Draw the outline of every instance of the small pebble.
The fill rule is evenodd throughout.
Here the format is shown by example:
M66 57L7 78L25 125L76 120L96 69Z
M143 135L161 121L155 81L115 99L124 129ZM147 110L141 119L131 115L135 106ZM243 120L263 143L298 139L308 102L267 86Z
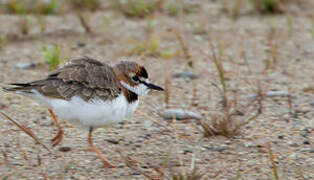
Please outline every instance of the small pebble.
M265 93L265 96L268 97L285 97L289 96L288 92L282 91L269 91ZM252 94L254 95L250 95L249 98L256 99L258 95L256 94Z
M53 120L46 120L44 121L40 121L39 125L42 126L46 127L44 126L50 126L54 125L54 124Z
M231 143L231 141L230 140L226 140L224 143L228 145L232 144Z
M140 175L142 174L138 171L135 171L131 174L134 175Z
M287 144L292 147L298 147L298 144L292 141L288 141Z
M302 129L307 133L311 133L312 132L312 128L307 127L307 128Z
M83 42L79 42L76 44L78 45L76 46L81 48L86 46L87 45Z
M300 149L300 152L308 152L313 153L310 151L314 149L311 148L304 148Z
M283 91L268 91L268 93L267 91L265 95L268 97L285 97L289 95L287 92Z
M106 141L112 144L119 144L119 141L112 139L107 139Z
M194 73L190 71L185 71L183 72L174 74L173 77L176 78L181 78L187 80L191 80L199 78L199 76Z
M250 148L256 146L251 142L245 142L244 145L245 147Z
M144 127L146 128L150 128L153 124L151 121L147 120L144 122Z
M12 146L8 143L4 143L4 147L8 148Z
M143 146L140 144L135 144L135 147L140 148Z
M292 153L289 157L292 159L296 159L297 158L297 154L296 153Z
M221 152L225 151L226 149L226 147L218 147L215 146L211 147L205 147L209 150Z
M126 141L124 145L128 146L129 145L133 144L133 142L131 141L127 141L127 143Z
M16 166L22 166L24 165L18 162L12 162L11 165Z
M310 144L308 140L304 140L303 143L303 144L308 145Z
M64 147L60 147L58 150L62 152L67 152L71 151L71 148L66 146L62 146Z
M278 138L279 139L284 139L284 136L283 135L279 135Z
M126 167L122 164L121 164L116 167L118 168L122 168Z
M7 107L5 104L0 103L0 109L3 109Z
M183 150L183 154L186 154L194 152L193 151L188 149L184 149L186 150Z
M144 137L144 139L149 139L151 136L151 134L145 134Z
M305 114L311 111L311 108L307 107L301 107L295 110L296 113Z

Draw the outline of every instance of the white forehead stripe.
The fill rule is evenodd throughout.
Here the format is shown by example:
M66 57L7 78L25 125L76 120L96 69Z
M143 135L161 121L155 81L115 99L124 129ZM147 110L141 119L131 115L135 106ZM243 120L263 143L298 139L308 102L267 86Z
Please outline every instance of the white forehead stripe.
M151 82L146 78L140 77L139 79L144 82L148 84Z

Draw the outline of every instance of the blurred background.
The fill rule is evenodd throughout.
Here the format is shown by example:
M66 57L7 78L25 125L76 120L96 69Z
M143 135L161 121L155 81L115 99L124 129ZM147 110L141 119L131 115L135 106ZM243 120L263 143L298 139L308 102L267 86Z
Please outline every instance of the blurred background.
M109 160L120 165L117 169L103 170L101 164L86 147L85 138L79 130L65 123L66 129L65 141L61 147L52 149L56 156L49 155L43 148L35 144L30 138L1 116L0 125L0 178L9 179L159 179L314 179L313 147L314 87L314 0L0 0L0 83L25 82L42 78L69 60L85 56L91 57L112 65L122 60L135 61L145 66L148 71L152 81L165 87L165 93L153 93L142 99L136 114L125 123L109 129L98 129L95 134L95 142ZM45 108L38 106L33 100L0 91L0 109L32 130L47 145L55 130L53 123ZM124 157L115 151L122 148Z

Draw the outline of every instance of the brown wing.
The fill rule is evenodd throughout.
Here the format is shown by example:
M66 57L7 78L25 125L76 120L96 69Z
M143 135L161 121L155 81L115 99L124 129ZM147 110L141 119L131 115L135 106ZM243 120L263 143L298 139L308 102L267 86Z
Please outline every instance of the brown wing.
M35 81L29 83L23 84L13 84L19 86L11 89L25 91L33 89L37 90L41 93L46 96L57 98L67 99L67 100L75 96L79 96L87 101L92 98L99 98L105 100L112 99L116 97L120 94L121 90L117 82L115 72L114 74L113 68L96 60L85 57L81 59L73 60L61 68L49 75L46 79Z

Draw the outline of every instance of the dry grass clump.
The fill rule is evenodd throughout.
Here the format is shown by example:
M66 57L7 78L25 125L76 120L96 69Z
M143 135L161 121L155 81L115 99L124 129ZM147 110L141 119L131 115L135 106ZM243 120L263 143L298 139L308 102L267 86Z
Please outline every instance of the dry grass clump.
M113 0L111 4L116 9L120 11L128 17L139 17L141 18L151 14L156 11L163 12L171 16L178 16L179 14L186 13L192 13L197 11L200 7L197 3L193 3L189 1L181 0L171 0L167 1L161 0L116 0L118 1Z
M61 51L62 49L60 45L55 45L49 46L45 45L41 47L41 52L44 58L44 61L47 62L51 70L57 69L59 66L63 61L62 57L61 56Z
M127 52L130 54L140 55L151 56L159 56L161 52L160 53L161 46L161 42L162 40L160 36L156 35L151 35L148 39L141 41L137 39L132 39L129 41L133 46L131 50Z
M200 5L195 2L191 1L179 0L168 0L170 1L165 1L162 8L163 12L164 12L172 16L177 16L183 13L187 14L192 13L198 12L201 7Z
M46 1L30 0L9 0L4 4L3 8L4 12L15 14L33 14L31 13L40 14L56 14L58 9L57 1L55 0Z
M301 5L302 3L306 3L307 0L249 0L249 1L253 6L254 10L255 10L260 13L265 14L273 14L284 13L287 9L287 5L292 4L297 5Z
M253 6L255 10L261 13L271 14L278 13L282 13L283 11L283 9L282 4L284 0L250 0L250 2Z
M84 10L89 10L94 11L100 8L101 2L100 4L100 0L70 0L69 2L73 9Z
M120 11L124 14L129 17L144 17L149 14L153 13L155 10L160 9L162 1L163 0L113 0L112 3L111 3L114 8Z
M195 167L194 169L188 172L182 173L183 174L177 173L173 174L170 179L173 180L201 180L203 178L204 174L205 173L200 173Z
M132 45L131 49L125 52L128 55L137 55L146 56L159 57L164 59L168 59L179 54L179 51L170 47L164 47L163 44L163 38L160 34L156 34L154 33L150 35L144 40L134 39L129 39L128 43Z
M228 0L224 0L220 2L222 2L222 6L221 11L227 13L232 17L235 19L241 14L253 13L264 14L280 14L285 13L290 11L291 7L291 5L294 6L299 6L303 5L308 2L306 1L308 0L235 0L231 2L228 1Z
M26 16L22 15L24 16L21 16L17 24L17 26L18 26L21 33L21 34L25 35L29 34L29 32L31 28L31 21L30 17Z
M240 134L243 127L244 126L253 120L255 120L262 112L263 105L262 104L263 95L260 88L258 88L257 96L256 99L252 100L248 103L242 106L238 105L236 97L231 100L230 101L228 97L226 100L226 107L221 110L221 112L217 112L210 115L210 120L200 120L200 124L204 131L205 138L210 136L219 135L224 136L229 138L236 135Z
M5 47L8 43L8 38L5 36L0 36L0 50Z
M57 14L66 10L72 9L73 10L89 10L93 11L99 9L101 6L100 0L67 0L63 1L51 0L47 1L37 0L8 0L3 2L2 11L6 13L17 14L42 14L46 15L51 14Z
M227 137L231 137L240 133L243 126L247 124L251 121L256 119L262 112L263 104L262 106L263 95L262 90L259 84L257 85L256 94L256 98L255 98L244 105L239 105L238 100L237 93L235 92L229 92L228 87L226 83L225 71L222 63L222 59L216 55L213 44L211 46L212 56L209 58L213 61L217 71L220 85L213 83L211 84L218 89L222 100L218 103L218 107L221 106L221 112L217 112L210 115L210 120L200 120L200 124L204 131L205 137L216 135L221 135ZM230 98L232 93L233 93L233 98Z

